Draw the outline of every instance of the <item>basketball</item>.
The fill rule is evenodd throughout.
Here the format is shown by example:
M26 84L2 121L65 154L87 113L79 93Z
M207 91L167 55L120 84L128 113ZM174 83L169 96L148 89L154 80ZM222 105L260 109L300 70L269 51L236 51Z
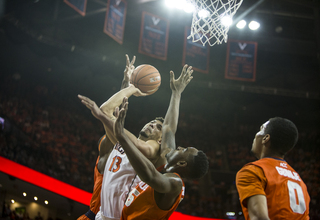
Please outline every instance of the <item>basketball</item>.
M130 82L142 92L147 94L150 95L154 93L159 89L161 82L161 76L159 72L156 68L151 65L145 64L139 65L141 66L136 67L131 76L131 78Z

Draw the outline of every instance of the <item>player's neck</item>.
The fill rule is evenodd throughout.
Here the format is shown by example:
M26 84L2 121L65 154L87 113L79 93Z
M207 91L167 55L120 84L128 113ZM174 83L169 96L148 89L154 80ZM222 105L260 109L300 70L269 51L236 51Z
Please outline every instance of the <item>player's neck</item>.
M261 153L261 155L260 159L268 157L271 158L275 158L284 159L284 155L282 155L276 152L267 149Z
M138 137L139 140L145 141L145 142L149 140L149 138L144 136L140 134Z

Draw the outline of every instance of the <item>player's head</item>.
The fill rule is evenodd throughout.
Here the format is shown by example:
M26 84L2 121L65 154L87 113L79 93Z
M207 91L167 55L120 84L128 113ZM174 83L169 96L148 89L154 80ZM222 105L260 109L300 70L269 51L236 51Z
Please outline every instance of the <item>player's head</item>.
M194 179L199 178L203 176L207 173L208 169L208 159L204 152L192 147L182 148L184 147L179 147L175 150L173 150L166 155L167 163L165 167L165 169L169 172L176 172L183 177Z
M164 120L162 117L158 117L156 118L145 125L142 129L139 134L139 139L146 140L144 141L150 140L154 140L160 143L161 143L162 133L162 125Z
M256 135L253 144L252 151L257 157L257 154L261 154L261 146L269 142L269 147L271 151L278 155L284 156L288 152L294 147L297 142L298 138L298 132L297 128L294 123L287 119L279 117L275 117L270 119L261 126L259 131Z

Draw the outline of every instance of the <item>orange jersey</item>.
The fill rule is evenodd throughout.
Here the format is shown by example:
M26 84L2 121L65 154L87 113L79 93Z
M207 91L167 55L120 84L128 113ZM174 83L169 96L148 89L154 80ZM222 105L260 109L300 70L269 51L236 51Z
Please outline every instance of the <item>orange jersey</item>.
M307 220L309 219L309 206L310 198L305 184L302 180L297 172L284 160L276 158L264 158L245 165L237 174L236 179L236 183L244 216L248 220L250 219L248 212L246 199L255 195L265 195L267 199L268 212L269 218L273 220L284 219Z
M184 182L181 192L173 205L169 210L163 210L158 207L154 198L154 189L145 183L141 181L136 187L136 188L131 191L127 199L123 208L121 216L121 220L155 220L153 219L162 220L167 220L170 216L175 210L178 206L180 202L184 197Z
M99 210L100 206L100 200L101 188L102 184L103 176L98 170L97 166L99 161L99 155L98 158L97 158L94 170L94 184L92 196L90 202L89 211L78 218L77 220L94 220L95 218L95 216ZM98 147L100 152L100 147L102 142L106 137L106 135L105 135L100 139L99 144L99 146Z

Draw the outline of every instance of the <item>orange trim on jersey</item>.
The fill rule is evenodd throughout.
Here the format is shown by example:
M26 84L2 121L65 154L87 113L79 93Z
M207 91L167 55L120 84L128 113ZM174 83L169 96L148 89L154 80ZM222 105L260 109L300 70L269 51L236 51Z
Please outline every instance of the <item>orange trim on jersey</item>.
M161 172L164 168L165 164L157 168L157 171Z
M101 144L102 142L106 137L106 135L104 135L101 139L98 145L98 149L100 153Z

